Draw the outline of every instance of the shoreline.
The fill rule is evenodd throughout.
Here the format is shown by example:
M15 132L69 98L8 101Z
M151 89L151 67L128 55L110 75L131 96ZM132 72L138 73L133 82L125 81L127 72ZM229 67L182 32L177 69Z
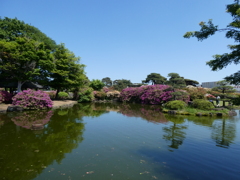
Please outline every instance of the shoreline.
M53 107L50 109L54 109L65 108L72 107L73 105L78 103L77 101L69 100L54 100L53 103ZM8 106L12 106L12 104L0 104L0 113L6 113L7 111Z

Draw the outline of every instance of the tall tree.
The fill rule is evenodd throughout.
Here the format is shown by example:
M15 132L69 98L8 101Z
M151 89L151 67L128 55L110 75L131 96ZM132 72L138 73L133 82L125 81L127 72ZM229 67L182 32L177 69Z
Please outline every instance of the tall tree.
M230 83L225 80L221 80L223 81L219 81L218 80L217 85L219 85L211 89L217 91L218 91L224 94L227 93L231 93L236 91L233 86L231 86L228 84Z
M54 56L54 68L51 72L50 78L51 80L49 84L49 85L57 90L56 97L57 98L58 97L58 93L62 90L68 90L72 88L76 88L79 87L84 84L84 82L86 78L84 70L85 65L81 64L79 64L80 58L81 57L76 57L73 53L66 48L65 48L64 44L60 44L53 54Z
M30 81L37 77L43 75L40 70L50 71L53 67L52 54L51 56L50 50L46 49L44 44L36 41L32 39L18 37L13 41L0 40L0 68L2 72L0 76L8 75L4 77L9 78L18 82L18 91L21 91L21 85L27 81Z
M165 83L167 80L168 79L164 77L157 73L152 73L148 75L145 81L145 83L152 83L152 85L157 84L165 84Z
M186 85L185 81L183 77L179 77L181 76L177 73L170 73L168 74L169 80L168 79L167 84L172 86L174 88L178 88L176 89L181 88L187 87L186 86Z
M117 79L119 80L115 80L114 79L113 84L114 89L121 91L122 89L126 88L130 85L132 84L130 80L122 79Z
M106 85L104 86L111 87L112 85L112 80L108 77L106 77L102 79L102 82Z
M216 26L212 23L212 20L209 20L208 23L204 22L200 22L199 24L201 28L200 31L196 31L186 32L184 36L184 38L196 37L199 41L201 41L208 38L209 36L213 35L217 32L222 32L222 31L226 32L226 38L235 39L233 40L237 43L234 45L228 45L231 51L230 53L225 53L221 55L217 54L213 56L215 58L214 59L207 62L207 65L214 71L220 70L232 63L236 64L236 65L240 63L240 20L239 22L240 16L240 7L239 0L234 0L234 4L228 4L226 7L226 12L227 12L232 16L233 20L226 27L221 29ZM228 81L232 84L239 84L240 82L240 71L239 71L235 73L224 78Z
M184 79L185 82L187 86L189 85L196 86L200 83L199 82L194 80L188 79Z

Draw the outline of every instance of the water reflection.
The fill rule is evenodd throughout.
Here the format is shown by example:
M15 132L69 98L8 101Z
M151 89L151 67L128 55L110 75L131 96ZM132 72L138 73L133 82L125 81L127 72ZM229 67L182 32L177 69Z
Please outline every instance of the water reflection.
M82 116L74 112L74 108L73 108L65 113L64 117L59 115L61 110L56 110L53 115L52 111L32 111L27 111L18 115L16 114L7 114L6 122L1 129L0 136L0 141L2 148L0 148L0 176L6 179L17 180L22 179L26 180L35 178L49 165L55 161L59 164L65 158L65 154L70 152L79 145L81 141L83 141L84 124L82 121ZM41 123L46 124L44 129L37 133L34 133L37 131L30 130L32 123ZM9 123L10 118L14 123ZM38 116L40 119L36 120Z
M185 130L187 129L187 125L183 123L186 122L182 116L166 115L166 117L170 122L168 127L163 127L163 131L166 133L163 135L163 139L164 139L168 142L170 142L170 145L167 145L170 147L169 151L173 151L173 149L178 149L180 145L184 144L183 143L183 141L186 137L186 133Z
M42 129L44 125L48 123L53 114L53 111L51 110L49 111L26 111L22 112L14 113L15 115L10 119L18 126L20 126L27 129L35 129L37 126L38 128L36 129Z
M234 121L235 120L231 120L222 119L214 121L212 128L212 139L216 142L216 146L224 148L227 148L233 143L236 136L236 125Z

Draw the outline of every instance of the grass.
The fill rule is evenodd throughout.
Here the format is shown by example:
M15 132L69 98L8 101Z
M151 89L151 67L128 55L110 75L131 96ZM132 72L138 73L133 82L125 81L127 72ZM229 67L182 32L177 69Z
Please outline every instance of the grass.
M176 113L176 114L187 115L195 115L201 113L201 114L206 116L215 115L218 113L222 113L223 116L228 116L229 109L228 111L228 109L218 110L204 110L193 108L188 106L186 107L185 108L181 110L177 110ZM170 110L165 108L164 107L163 112L167 113Z

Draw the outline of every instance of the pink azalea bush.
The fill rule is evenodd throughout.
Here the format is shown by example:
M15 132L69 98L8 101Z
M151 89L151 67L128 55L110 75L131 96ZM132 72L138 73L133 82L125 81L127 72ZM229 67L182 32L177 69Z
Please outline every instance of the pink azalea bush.
M0 103L11 103L13 95L10 93L6 91L0 91Z
M124 89L123 89L120 95L122 101L129 102L136 102L146 104L161 104L171 99L172 97L171 92L173 91L165 91L170 87L167 85L148 85L150 86L132 87Z
M29 89L27 90L23 90L25 91L20 92L12 98L13 102L12 103L13 105L17 105L22 107L26 109L40 109L51 108L53 104L53 103L48 94L44 92L39 90L37 91Z
M173 90L170 86L166 85L147 85L149 86L133 87L123 89L120 95L122 101L127 102L135 102L145 104L162 104L167 102L171 100L173 100ZM178 95L178 100L182 100L186 102L190 101L189 100L189 96L185 94L188 94L186 93L179 93L183 95L179 96ZM175 92L182 92L182 90L175 90Z

